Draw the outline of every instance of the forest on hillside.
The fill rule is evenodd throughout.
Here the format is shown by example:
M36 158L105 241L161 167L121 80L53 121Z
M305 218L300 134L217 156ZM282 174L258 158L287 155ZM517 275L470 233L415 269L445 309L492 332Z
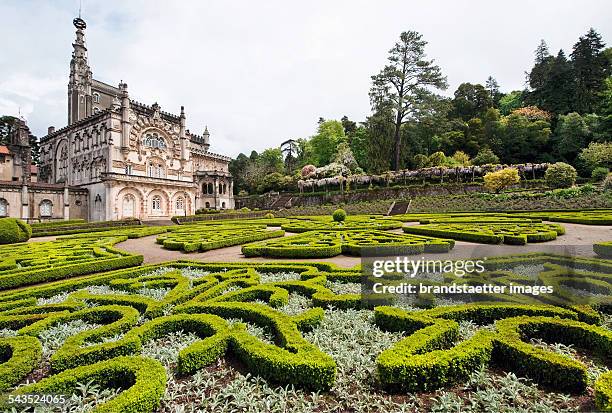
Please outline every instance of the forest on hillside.
M404 32L388 54L387 62L379 72L371 77L370 99L371 113L366 119L358 120L342 116L340 120L319 118L315 134L309 137L286 138L276 147L239 155L230 164L235 193L245 195L271 191L294 191L305 166L312 165L327 176L354 174L380 174L390 170L413 169L436 166L479 165L496 163L509 164L544 162L566 162L575 166L581 176L589 176L596 167L611 167L612 157L612 48L608 48L598 31L591 29L568 50L551 51L543 39L536 48L533 67L525 73L525 86L524 90L504 91L492 75L483 83L461 83L450 98L441 94L448 86L443 70L426 53L427 43L418 32Z

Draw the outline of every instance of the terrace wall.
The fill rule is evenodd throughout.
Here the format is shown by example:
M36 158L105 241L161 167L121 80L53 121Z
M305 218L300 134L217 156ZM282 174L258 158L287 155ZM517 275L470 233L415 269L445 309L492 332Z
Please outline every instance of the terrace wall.
M346 192L319 192L311 194L305 193L301 194L295 193L268 194L235 198L237 210L243 207L265 209L279 209L298 206L313 206L329 204L345 204L388 199L411 199L419 196L442 195L457 195L484 191L481 183L447 183L445 184L433 184L402 186L379 187L359 189ZM542 187L542 181L524 181L521 187L526 189Z

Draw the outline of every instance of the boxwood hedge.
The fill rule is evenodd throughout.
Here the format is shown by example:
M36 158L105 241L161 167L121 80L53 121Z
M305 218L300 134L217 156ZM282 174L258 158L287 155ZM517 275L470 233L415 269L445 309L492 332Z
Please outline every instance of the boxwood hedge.
M604 258L611 259L612 257L612 241L608 241L606 242L602 242L594 244L593 247L594 252L599 256Z
M4 290L29 285L82 275L139 265L143 260L142 255L135 255L115 249L113 245L126 239L126 236L101 239L77 240L62 240L47 242L26 243L0 246L0 290Z
M335 384L337 366L334 360L302 336L302 332L314 329L326 317L323 308L360 308L364 306L361 294L337 294L328 286L329 281L348 283L362 282L364 276L358 267L351 269L341 268L329 263L278 262L206 263L191 261L177 261L53 281L36 286L0 291L0 327L19 331L15 343L32 342L24 348L25 357L15 357L19 353L9 339L0 339L0 354L5 354L0 369L13 372L0 383L12 394L52 393L69 395L75 392L76 384L90 381L104 388L121 388L119 395L93 410L105 412L151 412L158 406L163 395L166 379L165 370L158 362L138 356L143 344L177 331L194 333L199 339L178 353L176 372L181 375L191 374L223 357L238 359L245 370L282 385L290 384L315 391L327 391ZM430 391L464 381L479 367L493 365L531 377L539 383L558 386L569 391L581 391L586 385L583 365L566 357L538 349L528 342L529 337L573 344L605 357L612 353L612 332L592 324L599 320L584 307L522 304L482 303L438 307L417 311L409 311L396 307L375 307L374 322L380 329L405 333L406 337L381 353L376 361L380 382L387 390ZM44 329L73 320L82 320L99 326L68 338L51 358L52 374L36 383L13 389L40 359L40 344L36 338ZM562 256L530 255L490 259L487 263L492 268L518 262L547 262L544 273L564 274L556 267L566 265L575 272L577 267L593 269L600 260L602 273L590 273L585 279L606 280L612 269L606 260L576 259L570 262ZM311 309L296 315L289 315L280 311L293 293L311 300ZM610 378L603 374L595 384L596 403L601 409L610 404ZM483 330L459 343L459 323L465 321L496 327ZM255 324L272 332L272 343L265 342L249 334L242 322ZM164 293L154 298L141 295L143 289L163 289ZM573 374L563 385L555 377L562 373ZM85 289L90 286L106 287L101 295ZM497 270L498 278L509 277L509 271ZM0 400L0 410L7 405L6 393ZM19 365L6 370L11 362ZM42 300L52 298L53 305ZM343 231L329 231L337 236ZM12 357L6 355L10 346Z
M162 364L155 360L141 357L131 356L129 357L119 357L94 364L77 367L43 379L33 384L26 385L18 388L10 394L15 395L40 394L58 394L69 395L75 393L77 384L90 382L103 388L119 388L123 390L118 396L94 408L93 413L149 413L159 406L161 398L164 393L167 379L166 372ZM8 394L0 397L0 408L9 411L12 406L8 403Z
M27 241L32 235L32 230L30 225L19 219L13 218L0 218L0 244L13 244Z
M354 231L309 231L305 233L274 240L246 245L242 247L243 254L248 257L257 256L302 258L318 258L335 256L343 253L350 255L364 255L364 253L386 255L417 254L425 252L447 252L454 247L454 241L414 235L399 234L373 230L365 231Z
M403 227L404 232L429 236L449 238L457 240L491 244L498 244L503 243L517 245L523 245L529 242L544 242L556 239L558 235L563 235L566 231L561 225L555 224L521 223L509 222L511 223L494 223L488 224L468 223L449 223L429 224Z
M157 243L163 245L164 248L174 250L181 250L185 252L207 251L220 248L243 244L256 241L283 236L284 230L268 230L266 225L231 225L227 226L223 225L193 225L181 227L170 232L158 236Z

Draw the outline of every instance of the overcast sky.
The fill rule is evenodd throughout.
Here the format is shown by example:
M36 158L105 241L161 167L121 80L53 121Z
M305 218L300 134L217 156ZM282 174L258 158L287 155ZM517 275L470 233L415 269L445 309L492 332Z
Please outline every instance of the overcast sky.
M522 89L524 82L524 72L531 67L534 50L543 37L553 53L562 47L568 55L577 38L592 26L601 33L606 43L612 43L612 0L534 0L359 1L311 0L293 1L241 0L155 1L145 0L101 1L83 0L82 16L87 23L86 37L90 64L96 79L115 85L121 80L127 81L130 97L147 104L158 102L165 111L178 113L182 104L186 107L188 129L201 134L206 124L211 132L211 150L231 156L278 145L284 139L311 136L315 131L318 118L337 119L345 115L356 121L363 120L370 112L368 96L370 77L384 66L387 53L403 30L417 30L428 41L427 52L441 67L449 82L448 95L462 82L484 83L489 75L495 76L503 91ZM46 1L0 0L0 37L2 44L0 55L0 114L23 114L35 135L43 136L48 125L66 126L66 90L74 30L72 20L78 13L78 0Z

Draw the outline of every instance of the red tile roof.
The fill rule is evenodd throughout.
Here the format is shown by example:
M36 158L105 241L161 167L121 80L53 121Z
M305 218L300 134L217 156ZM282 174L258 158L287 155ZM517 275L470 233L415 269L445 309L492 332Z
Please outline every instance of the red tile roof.
M10 153L10 152L7 146L0 146L0 154L9 155Z

